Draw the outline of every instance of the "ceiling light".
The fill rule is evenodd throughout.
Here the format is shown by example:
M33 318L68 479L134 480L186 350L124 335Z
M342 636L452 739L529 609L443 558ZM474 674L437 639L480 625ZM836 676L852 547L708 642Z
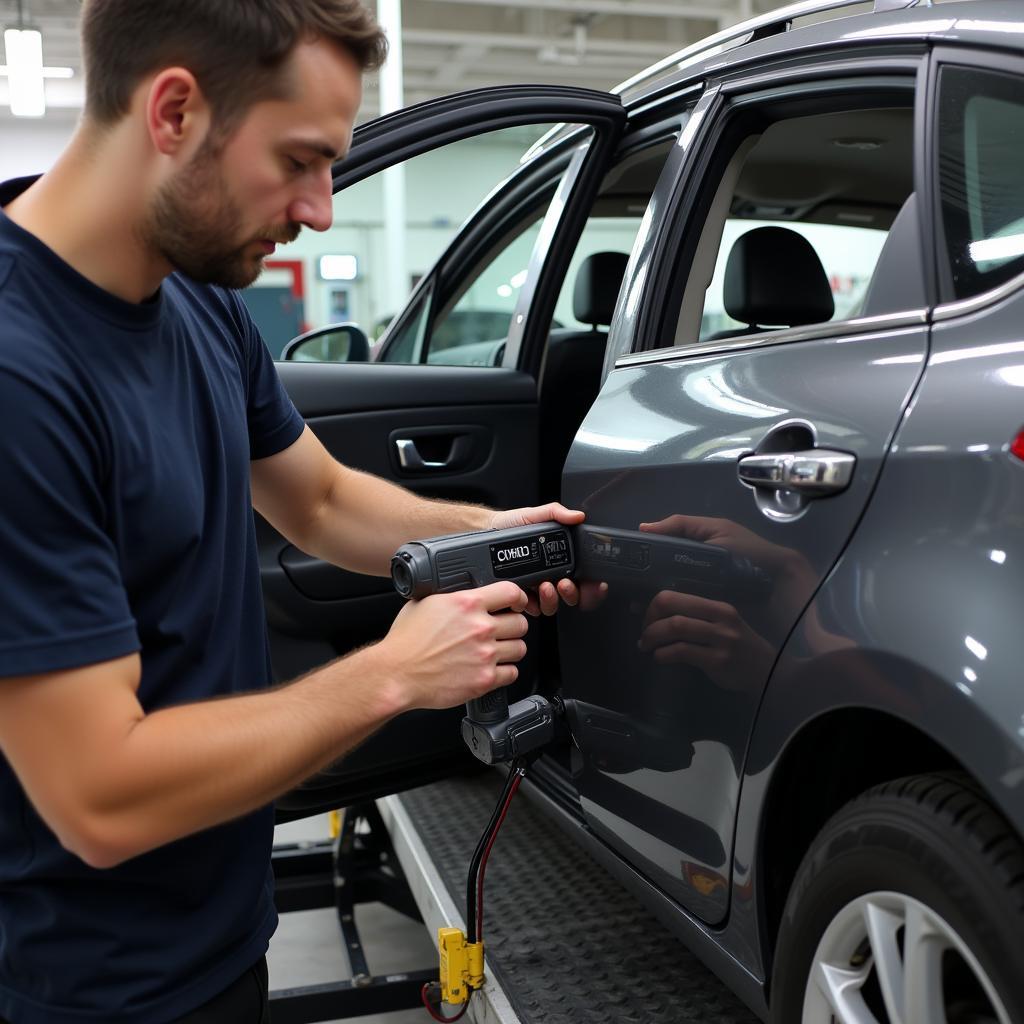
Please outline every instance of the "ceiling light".
M355 254L328 254L320 257L319 270L321 279L327 281L352 281L358 279L358 262Z
M41 32L29 29L9 29L4 32L10 107L12 114L21 117L42 117L46 111L44 87Z
M68 79L72 78L74 74L73 68L64 66L44 66L42 69L43 78ZM9 73L8 65L0 64L0 76L7 76Z

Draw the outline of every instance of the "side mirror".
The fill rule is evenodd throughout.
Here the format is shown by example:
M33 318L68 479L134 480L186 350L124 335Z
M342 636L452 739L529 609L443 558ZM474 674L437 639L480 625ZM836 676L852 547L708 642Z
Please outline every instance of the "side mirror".
M282 350L281 359L291 361L340 362L364 362L369 360L370 346L366 334L355 323L340 323L313 330L299 336L287 343Z

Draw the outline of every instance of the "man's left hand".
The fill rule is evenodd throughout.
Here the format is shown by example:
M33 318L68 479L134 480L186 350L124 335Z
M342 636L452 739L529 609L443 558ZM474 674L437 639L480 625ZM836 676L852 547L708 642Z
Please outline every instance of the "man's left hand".
M558 609L560 600L571 607L579 604L586 611L598 604L607 590L607 584L586 582L579 586L571 579L561 579L556 585L550 582L544 582L533 592L528 592L528 603L526 613L535 616L542 614L546 616L553 615ZM522 508L495 513L490 524L490 528L499 530L553 521L569 526L574 526L584 521L585 515L582 511L570 510L561 504L554 502L542 506Z

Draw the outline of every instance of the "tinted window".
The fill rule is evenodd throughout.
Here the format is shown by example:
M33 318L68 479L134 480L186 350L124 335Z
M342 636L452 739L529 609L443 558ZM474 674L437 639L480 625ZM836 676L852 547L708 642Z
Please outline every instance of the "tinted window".
M942 217L955 297L966 298L997 286L1024 271L1024 81L1018 76L949 66L941 71L939 94L938 167Z
M722 243L711 284L707 290L700 331L700 339L704 340L720 332L740 330L747 325L728 314L725 299L725 277L728 260L737 241L749 231L766 226L782 227L795 232L808 241L821 264L832 292L833 304L832 320L845 320L859 315L870 282L888 233L883 229L835 224L820 224L785 221L730 219L725 224Z
M913 109L895 106L831 111L774 121L749 134L741 134L748 123L743 112L715 138L717 151L697 208L707 210L699 227L690 230L683 250L691 256L672 345L684 346L791 327L851 319L864 315L887 241L913 190ZM908 294L906 308L912 308L917 298Z

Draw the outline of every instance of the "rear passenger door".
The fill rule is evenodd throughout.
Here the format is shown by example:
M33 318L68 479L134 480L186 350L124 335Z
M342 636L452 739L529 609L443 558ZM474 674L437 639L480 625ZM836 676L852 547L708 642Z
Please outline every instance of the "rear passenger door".
M301 414L330 452L347 465L387 478L420 494L505 508L534 502L536 495L537 405L535 377L517 369L517 359L458 359L458 345L451 346L445 365L420 362L441 283L457 289L459 260L471 265L498 238L517 204L540 210L542 227L529 251L530 274L519 284L513 309L496 328L509 349L546 335L558 289L542 282L561 278L608 160L616 146L625 116L618 97L581 89L522 86L486 90L433 101L397 112L356 130L350 154L334 168L336 228L328 235L307 234L279 252L266 275L300 307L305 327L321 326L332 320L359 320L368 331L381 319L410 334L415 350L405 362L321 363L306 360L277 363L279 374ZM275 676L286 680L384 635L400 605L389 580L352 574L303 554L258 518L257 533ZM313 813L428 781L463 765L457 708L449 713L412 713L395 721L339 764L279 802L283 814ZM579 126L552 150L530 145L563 123ZM409 212L398 219L399 237L387 248L389 201ZM476 192L456 210L445 197L463 183ZM460 339L467 349L497 339L469 334ZM420 275L439 256L449 273ZM281 351L280 338L266 337L272 350ZM461 231L456 225L479 203Z
M908 55L854 65L772 69L759 75L709 84L651 203L663 216L651 219L611 340L607 379L570 452L563 479L564 499L586 510L590 524L637 532L607 559L608 598L598 610L563 615L560 634L564 689L578 746L575 768L582 805L590 826L676 901L711 925L723 922L729 907L735 815L747 741L774 660L815 590L840 555L869 497L897 425L921 372L927 349L925 243L915 209L920 186L916 126L921 59ZM741 885L751 859L734 866Z

